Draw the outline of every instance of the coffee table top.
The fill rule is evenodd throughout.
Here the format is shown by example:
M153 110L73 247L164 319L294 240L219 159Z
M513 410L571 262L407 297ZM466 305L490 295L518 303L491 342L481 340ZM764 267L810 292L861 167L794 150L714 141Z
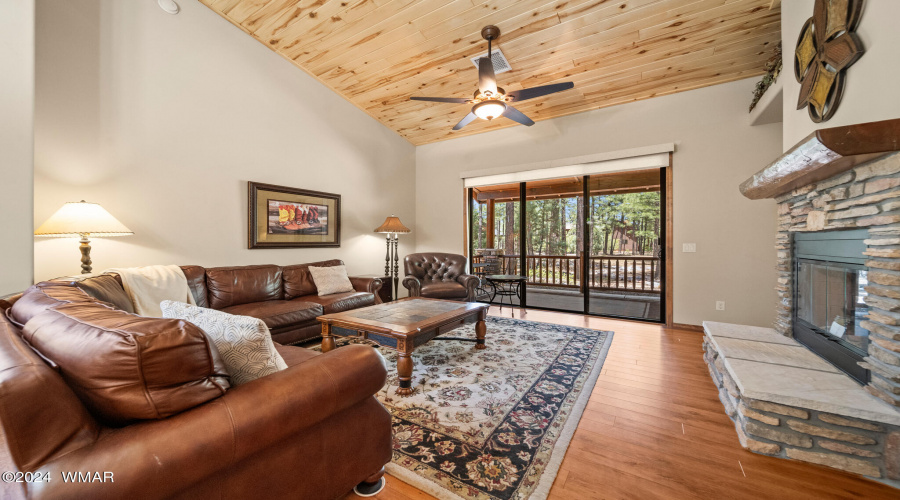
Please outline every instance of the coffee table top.
M317 318L320 322L353 329L357 328L375 332L402 334L408 334L432 329L445 323L466 317L488 308L489 304L461 302L420 297L408 297L395 301L337 313L322 315Z

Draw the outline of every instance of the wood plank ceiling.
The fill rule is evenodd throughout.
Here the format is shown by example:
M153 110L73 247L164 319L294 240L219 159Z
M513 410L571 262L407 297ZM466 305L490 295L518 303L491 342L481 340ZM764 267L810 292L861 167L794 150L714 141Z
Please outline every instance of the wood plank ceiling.
M780 4L767 0L407 0L199 0L207 6L411 142L417 145L518 125L502 117L491 122L477 120L458 132L450 129L469 111L470 105L408 101L409 96L471 97L477 86L477 70L469 58L486 53L488 43L479 36L482 27L492 23L501 29L500 47L514 69L498 75L498 84L507 91L564 81L575 81L575 89L516 104L517 108L536 121L760 75L780 38Z

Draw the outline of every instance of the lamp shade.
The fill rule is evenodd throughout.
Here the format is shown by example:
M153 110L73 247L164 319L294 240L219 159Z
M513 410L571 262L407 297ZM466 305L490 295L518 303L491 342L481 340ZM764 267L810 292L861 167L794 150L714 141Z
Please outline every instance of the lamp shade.
M409 233L412 231L410 229L403 225L399 219L393 215L386 218L385 222L379 227L374 230L374 232L379 233Z
M481 119L490 120L499 116L506 111L507 106L504 102L496 100L487 100L476 105L472 108L472 112Z
M57 237L75 237L89 234L96 237L131 236L133 232L104 209L99 204L82 201L78 202L69 202L65 204L41 225L34 234L38 236Z

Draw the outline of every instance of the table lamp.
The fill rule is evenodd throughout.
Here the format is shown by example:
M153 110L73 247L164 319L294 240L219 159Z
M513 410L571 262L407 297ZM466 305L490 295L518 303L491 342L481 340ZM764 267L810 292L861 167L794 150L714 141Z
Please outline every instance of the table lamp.
M385 275L391 277L392 295L396 300L398 291L398 278L399 270L397 250L399 234L407 234L412 231L402 224L400 220L392 214L391 216L386 218L385 222L373 231L377 233L385 233L387 249L385 271ZM393 258L393 271L389 266Z
M135 234L99 205L83 201L77 202L69 202L65 204L41 225L35 232L35 236L54 237L80 237L81 262L82 274L88 274L92 271L90 255L91 250L89 237L104 237L125 236Z

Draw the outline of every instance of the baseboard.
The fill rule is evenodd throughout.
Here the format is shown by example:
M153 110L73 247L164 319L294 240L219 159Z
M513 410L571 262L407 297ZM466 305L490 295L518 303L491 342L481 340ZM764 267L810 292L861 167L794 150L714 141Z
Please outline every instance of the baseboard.
M692 331L699 332L703 333L704 331L703 327L699 325L687 324L677 323L673 323L672 328L675 329Z

